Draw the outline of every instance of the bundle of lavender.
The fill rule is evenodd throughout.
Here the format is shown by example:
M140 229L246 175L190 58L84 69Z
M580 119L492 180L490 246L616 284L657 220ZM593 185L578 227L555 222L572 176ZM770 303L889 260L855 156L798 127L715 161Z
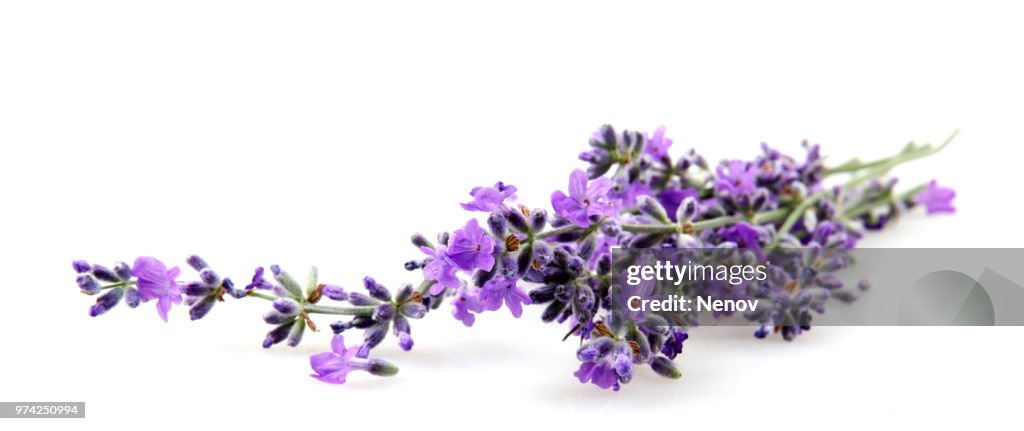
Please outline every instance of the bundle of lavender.
M352 291L335 284L321 283L314 267L303 284L279 266L258 267L245 287L221 275L199 256L187 257L187 264L198 273L194 281L179 281L180 271L153 257L138 257L131 266L121 261L110 267L74 260L80 291L98 297L88 313L99 317L123 301L130 309L152 300L163 321L175 305L187 305L191 320L201 319L226 298L267 300L271 306L262 319L272 327L261 344L265 349L282 342L293 347L300 343L306 329L317 330L313 315L347 316L329 325L334 334L329 351L310 356L313 378L330 383L344 383L350 371L361 370L377 376L393 376L399 368L370 354L390 333L404 351L414 346L410 322L444 307L465 326L472 326L477 315L506 308L517 319L525 305L543 305L542 321L566 323L569 335L582 339L576 354L581 363L574 375L580 382L617 390L632 379L634 367L648 366L656 373L673 379L681 376L674 362L696 321L670 322L657 316L625 316L612 305L612 246L630 248L727 249L746 251L745 259L756 262L772 249L835 250L851 249L868 230L880 230L914 207L923 206L928 213L953 212L954 192L932 181L900 192L888 172L897 165L936 153L950 143L955 133L939 146L909 144L895 156L872 161L853 160L836 166L826 167L818 145L803 144L807 152L801 161L762 144L762 152L752 160L729 160L712 167L692 148L676 159L668 155L673 143L660 127L651 135L603 126L589 139L590 149L579 155L588 168L571 171L567 189L551 194L551 211L513 203L517 187L502 182L473 188L463 208L475 216L451 232L440 232L433 241L418 233L411 238L420 255L403 266L423 280L391 290L370 277L363 278L364 291ZM845 286L832 273L838 266L799 258L793 265L773 265L770 276L744 284L743 295L769 299L771 311L745 316L759 324L753 335L760 339L775 333L789 341L810 328L810 313L823 313L828 300L853 301L866 286ZM845 182L829 185L824 181L837 174L849 174ZM360 329L356 343L347 344L344 335Z

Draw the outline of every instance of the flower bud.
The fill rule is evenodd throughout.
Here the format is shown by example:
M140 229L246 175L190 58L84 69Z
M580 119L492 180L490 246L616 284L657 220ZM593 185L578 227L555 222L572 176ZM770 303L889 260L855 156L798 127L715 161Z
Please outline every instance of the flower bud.
M141 303L139 292L137 288L133 286L126 288L125 295L125 303L131 308L135 308Z
M217 300L216 297L211 295L205 297L189 309L190 320L198 320L202 318L211 311Z
M271 324L283 324L295 320L295 315L286 315L275 309L272 309L263 315L263 319L266 323Z
M113 270L117 277L123 280L130 280L132 277L132 271L130 267L124 262L117 262L114 267Z
M189 255L186 261L188 265L197 271L201 271L209 267L209 266L202 258L197 255Z
M287 298L279 298L274 300L272 304L275 310L286 316L293 316L297 315L300 311L302 307L297 301Z
M637 206L640 211L657 221L664 223L669 223L669 219L666 210L653 196L644 195L637 198Z
M610 273L612 268L612 257L610 253L606 253L599 256L595 269L599 275L606 275Z
M534 209L530 214L530 225L533 231L537 232L543 230L547 224L548 214L546 210L542 209Z
M202 282L193 281L188 283L183 287L182 291L185 295L190 296L200 297L210 295L213 291L214 288L206 285Z
M549 244L543 241L537 241L533 243L533 258L542 266L550 264L554 257L553 252Z
M268 348L273 345L281 342L287 337L295 322L294 320L282 324L276 327L268 333L262 345L264 348Z
M519 250L517 261L516 259L513 274L524 274L532 266L533 256L533 244L529 244ZM503 264L505 263L503 259Z
M80 273L76 278L76 282L81 291L86 294L90 295L94 295L100 291L100 287L98 283L94 277L90 274L86 273Z
M832 291L831 294L832 297L842 302L846 303L850 303L855 301L859 298L859 294L858 290L854 289L838 289Z
M92 271L91 270L91 266L86 261L82 260L75 260L71 263L75 272L80 274Z
M596 240L595 235L590 235L580 243L577 250L577 256L587 261L593 254L596 248Z
M487 223L492 234L499 238L505 237L506 232L508 224L507 218L498 212L494 212L488 216Z
M692 196L688 196L683 199L678 208L676 214L676 220L680 223L682 223L693 220L697 213L698 207L698 203L696 198Z
M542 314L541 319L545 322L549 322L553 321L560 316L567 306L567 302L558 301L554 301L546 307Z
M378 376L392 376L398 373L399 369L397 366L387 361L380 359L374 358L368 360L367 371L373 375Z
M348 295L345 291L341 286L333 285L325 285L322 290L322 294L327 297L335 301L344 301L348 300Z
M114 288L97 298L96 303L91 306L89 310L90 316L95 317L105 313L117 305L123 296L124 290L121 288Z
M365 358L369 355L370 350L380 344L386 336L386 331L383 325L376 325L364 332L364 344L361 345L357 352L356 357Z
M419 233L412 234L411 240L412 244L418 248L426 247L431 249L435 247L430 241L426 239L426 237Z
M578 256L573 256L568 262L566 266L566 270L573 278L577 278L581 276L585 269L585 263L583 259Z
M415 319L419 319L425 316L427 312L427 307L420 303L412 302L408 302L402 306L400 310L401 314L410 318Z
M364 286L370 295L375 298L382 301L391 301L391 293L387 288L379 284L371 277L368 276L363 279Z
M373 313L373 319L379 322L385 322L390 321L394 317L395 313L395 309L393 305L389 303L385 303L377 306Z
M344 321L335 321L330 324L330 328L334 334L338 334L342 333L346 330L352 328L353 326L351 321L348 322Z
M581 346L577 351L577 358L581 361L589 362L594 361L606 355L611 352L615 344L613 338L602 336L598 337L592 338Z
M221 279L216 272L209 268L205 268L200 271L199 275L201 280L208 286L213 287L217 287L221 284Z
M291 331L289 332L285 342L288 346L292 347L296 347L300 343L304 333L306 325L305 320L301 319L296 319L296 322L292 326Z
M295 279L277 265L272 265L271 268L273 274L276 281L281 284L290 296L297 299L303 297L302 289Z
M555 294L556 286L549 285L545 285L534 289L529 292L529 296L531 300L534 304L539 304L549 302L554 300Z
M92 274L98 279L102 281L111 282L115 283L122 281L114 271L108 268L101 265L93 265L92 270Z
M395 303L401 304L406 302L412 295L413 291L412 285L408 283L402 285L398 292L395 296Z
M419 269L423 266L422 262L414 260L410 260L410 261L405 262L403 266L408 271L413 271Z
M682 374L675 366L672 361L665 357L657 355L651 363L652 370L661 376L674 379L681 378Z
M517 230L521 232L528 232L529 230L528 223L525 217L519 210L514 208L509 208L504 214L507 220L512 227Z
M825 288L830 290L834 290L843 287L843 282L836 277L836 276L832 274L825 273L818 275L815 281L817 285Z

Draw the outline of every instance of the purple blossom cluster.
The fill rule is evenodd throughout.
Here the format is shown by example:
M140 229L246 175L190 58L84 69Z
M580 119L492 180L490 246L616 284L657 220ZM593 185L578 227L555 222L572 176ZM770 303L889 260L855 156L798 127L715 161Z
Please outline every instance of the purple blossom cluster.
M344 317L328 325L334 334L329 351L310 356L314 379L344 384L350 371L359 370L386 377L399 371L392 363L369 356L390 334L403 351L414 347L410 322L448 305L452 317L470 328L479 316L505 308L518 319L526 305L539 305L541 320L565 325L565 338L577 337L581 344L576 353L580 364L574 375L579 381L615 391L631 380L638 367L649 367L656 374L675 379L682 375L674 362L697 320L669 321L658 315L627 315L613 307L611 249L724 250L747 262L760 262L781 250L800 250L775 262L766 281L746 283L740 290L725 290L708 284L701 293L719 297L739 296L768 299L771 309L743 316L760 325L753 335L762 339L775 332L788 341L811 328L811 314L823 312L827 300L853 301L867 285L845 286L832 273L851 263L839 257L869 231L886 227L911 208L923 206L929 214L953 211L954 191L932 182L897 193L895 179L886 176L893 166L937 152L945 146L912 145L894 157L865 162L854 160L837 166L827 167L818 145L804 144L806 153L797 159L763 144L760 153L749 160L727 160L713 166L692 148L675 159L669 154L674 144L662 127L649 134L602 127L591 136L588 150L578 156L588 166L570 172L566 188L552 192L549 210L516 203L516 187L502 182L470 189L470 200L460 204L472 217L450 232L440 232L433 241L418 233L411 240L420 254L403 265L422 279L417 285L404 284L393 291L369 276L364 278L362 291L319 282L316 268L311 269L303 285L278 265L256 268L249 284L239 289L196 255L186 260L197 273L196 281L179 282L180 272L151 257L139 257L131 267L119 261L112 269L75 260L73 264L81 292L98 297L88 311L93 317L105 313L123 301L131 308L155 300L158 314L166 321L172 306L186 304L192 321L205 317L224 297L265 299L271 306L262 319L272 327L261 344L267 348L279 343L298 346L306 330L319 330L312 317L318 314ZM345 334L360 330L357 344L346 346ZM849 176L845 183L825 183L838 175Z

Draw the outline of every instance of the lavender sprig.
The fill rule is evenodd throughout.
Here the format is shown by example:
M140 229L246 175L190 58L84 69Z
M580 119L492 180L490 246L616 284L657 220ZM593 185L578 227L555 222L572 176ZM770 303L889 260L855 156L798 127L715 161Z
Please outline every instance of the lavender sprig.
M694 285L701 293L717 297L742 296L767 299L772 308L742 316L761 325L753 335L762 339L775 332L790 341L811 327L812 314L824 313L828 300L854 301L868 285L845 286L832 273L851 264L841 256L869 231L882 229L916 206L924 206L929 214L953 211L954 192L933 181L898 193L889 171L900 164L934 154L948 145L956 133L939 146L910 144L893 157L866 162L855 159L834 167L826 166L818 145L805 143L806 155L799 160L762 144L762 153L750 160L727 160L713 167L692 148L675 160L668 154L674 143L660 127L651 135L603 126L590 137L590 149L579 155L589 166L571 172L567 189L551 194L552 211L513 203L517 187L501 182L473 188L463 210L487 214L484 224L474 217L450 233L440 232L435 243L416 233L411 242L423 255L402 264L406 270L421 273L418 287L406 283L394 292L370 277L363 278L364 293L320 282L316 268L311 269L304 286L279 266L257 267L248 286L237 288L196 255L186 261L197 272L195 281L179 282L180 271L152 257L139 257L132 267L120 262L111 268L73 261L81 292L99 297L89 310L91 316L104 314L123 301L132 308L152 300L165 322L170 308L185 301L192 321L205 317L223 298L259 298L272 303L263 320L273 326L262 343L266 349L283 341L294 347L300 343L306 329L319 330L312 317L321 314L348 316L329 325L334 335L330 351L311 356L312 377L331 383L345 383L349 371L360 370L382 376L394 375L399 368L369 354L391 334L404 351L414 348L410 320L420 319L450 301L452 316L470 328L478 315L505 308L517 319L526 305L543 305L541 320L567 325L566 337L577 336L582 343L576 354L582 364L574 374L581 382L615 390L630 382L637 366L648 365L658 375L676 379L682 375L673 362L681 352L689 327L701 324L694 315L671 321L654 314L623 315L613 311L610 287L611 247L675 247L683 252L706 253L745 262L759 261L777 250L796 250L772 266L769 278L730 291L712 282ZM343 332L362 330L362 343L346 347ZM824 180L839 174L851 175L846 182L828 186ZM341 305L321 304L324 297Z

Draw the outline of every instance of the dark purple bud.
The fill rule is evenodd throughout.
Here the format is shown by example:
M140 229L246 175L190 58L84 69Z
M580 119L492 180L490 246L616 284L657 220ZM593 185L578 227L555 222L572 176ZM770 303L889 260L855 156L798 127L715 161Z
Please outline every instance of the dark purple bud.
M132 277L132 272L131 268L124 262L117 262L114 267L113 270L117 277L123 280L130 280Z
M566 270L573 278L577 278L584 274L585 267L585 263L583 259L578 256L573 256L568 262L566 266Z
M274 300L272 304L275 309L282 314L288 316L292 316L297 315L300 311L302 307L297 301L287 298L279 298Z
M368 355L370 350L380 344L386 336L386 325L376 325L364 331L364 343L357 352L356 356L360 358L366 358Z
M351 321L352 327L359 329L365 329L370 327L376 325L377 322L373 320L371 316L364 315L360 315L354 317Z
M551 263L554 258L554 255L552 250L548 243L541 241L537 241L533 243L533 258L541 265L547 265Z
M209 266L202 258L197 255L190 255L187 259L188 265L197 271L200 271L209 267Z
M94 277L90 274L84 273L80 273L76 278L76 282L81 291L86 294L90 295L94 295L100 291L100 287L98 283Z
M425 316L427 312L427 307L420 303L412 302L404 304L401 308L401 314L407 317L414 319L419 319Z
M519 210L514 208L509 208L504 214L509 224L515 229L521 232L529 232L528 222L523 214Z
M327 297L335 301L345 301L349 299L349 296L341 286L335 285L326 285L322 290L322 294Z
M391 301L391 293L387 288L379 284L371 277L368 276L363 279L364 286L370 295L375 298L382 301Z
M488 216L487 223L492 234L499 238L504 238L507 230L508 222L507 218L498 212L494 212Z
M755 330L754 335L756 338L761 339L765 338L769 333L769 332L766 326L762 326Z
M549 302L554 300L555 294L556 286L549 285L545 285L529 291L529 296L531 300L534 304L540 304Z
M546 307L542 314L541 318L543 322L551 322L558 318L563 312L567 306L567 302L558 301L554 301Z
M669 223L670 221L665 209L658 200L651 196L647 195L642 195L637 200L637 205L639 210L646 215L659 222L664 223Z
M188 296L200 297L210 295L213 291L213 287L206 286L203 282L194 281L186 284L183 288L183 293Z
M282 271L279 265L274 264L270 266L270 270L271 269L273 275L279 275Z
M698 210L698 203L695 197L691 196L688 196L683 199L678 208L676 214L676 220L681 223L688 221L692 221L696 215Z
M614 340L609 337L601 337L593 338L588 341L577 350L577 357L580 361L589 362L595 361L600 358L605 356L610 353L614 346Z
M769 193L767 188L762 187L758 187L758 189L754 190L754 196L751 200L751 211L757 212L763 210L768 204Z
M401 316L399 316L394 319L392 329L393 333L397 336L403 333L407 334L411 333L410 325L407 319Z
M138 289L133 286L126 288L125 294L125 303L131 308L136 308L140 303L140 298Z
M533 258L533 247L531 243L520 249L516 260L508 259L502 259L503 271L507 278L516 274L523 274L532 266Z
M596 248L596 240L594 235L590 235L590 236L581 242L577 250L577 255L581 258L588 261L593 254Z
M605 253L598 257L597 263L595 268L597 273L600 275L605 275L609 274L612 268L612 258L611 254Z
M431 249L435 247L430 241L426 239L426 237L419 233L412 234L411 240L412 244L418 248L426 247Z
M542 209L534 209L530 214L530 225L533 231L540 231L544 229L547 224L548 214L546 210Z
M561 302L567 302L571 301L574 296L574 290L571 285L557 285L554 290L554 295L555 299Z
M377 376L393 376L398 373L399 370L397 366L387 361L380 359L375 358L367 360L367 371L371 374Z
M613 237L617 237L621 232L621 226L619 222L613 219L611 219L604 222L601 226L601 230L606 236Z
M122 288L114 288L97 298L96 303L91 306L89 310L90 316L95 317L105 313L117 305L123 297L124 292Z
M216 272L209 268L204 268L199 273L201 280L208 286L212 287L216 287L220 286L222 280Z
M651 365L652 370L661 376L674 379L681 378L682 374L675 366L671 360L663 356L657 356L652 360Z
M190 320L198 320L206 316L210 312L217 301L216 296L207 296L189 309Z
M92 270L92 274L98 279L102 281L111 282L117 282L122 281L113 270L110 269L101 265L93 265Z
M385 322L389 321L394 317L395 313L395 309L393 305L388 303L378 305L374 311L373 315L373 319L379 322Z
M294 320L282 324L276 327L268 333L262 345L264 348L268 348L275 344L279 343L286 338L295 322Z
M286 315L275 309L272 309L263 315L263 319L266 323L271 324L282 324L291 321L295 320L295 315Z
M91 266L84 260L75 260L71 263L76 273L83 273L91 271Z
M376 305L381 302L364 294L359 292L352 292L347 294L347 301L353 305L359 306Z
M450 238L450 234L447 232L439 232L437 236L438 243L442 244L446 244L448 243Z
M408 271L413 271L419 269L423 266L422 262L414 260L411 260L404 263L404 268Z
M352 322L340 321L335 321L330 324L331 329L334 334L339 334L344 332L344 331L353 327Z

